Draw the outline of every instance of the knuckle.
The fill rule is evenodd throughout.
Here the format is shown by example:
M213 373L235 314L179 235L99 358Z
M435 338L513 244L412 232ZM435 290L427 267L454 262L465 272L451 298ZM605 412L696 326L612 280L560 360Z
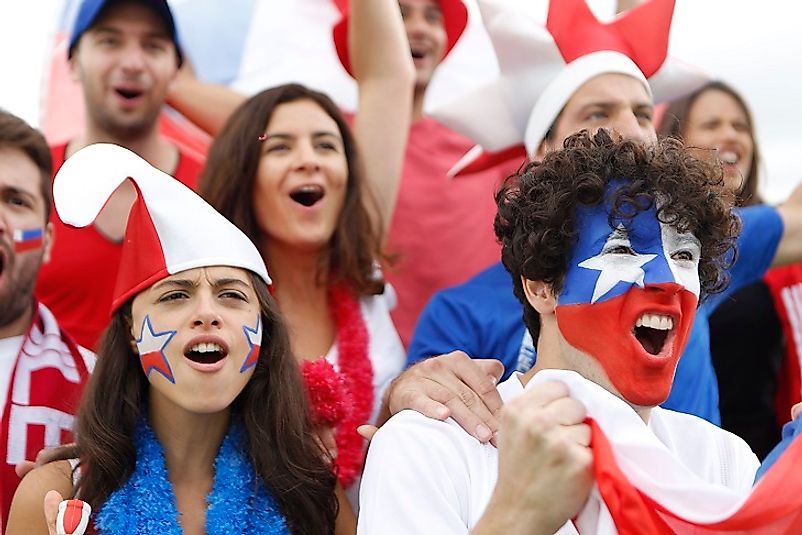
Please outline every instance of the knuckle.
M457 391L456 395L460 402L466 406L466 407L471 408L478 404L479 399L475 392L467 388L461 388Z

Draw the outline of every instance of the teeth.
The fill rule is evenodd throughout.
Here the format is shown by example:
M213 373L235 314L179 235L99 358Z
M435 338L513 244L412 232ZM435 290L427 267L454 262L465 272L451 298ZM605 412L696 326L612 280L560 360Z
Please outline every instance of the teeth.
M649 314L647 313L638 318L635 325L637 327L645 327L660 330L671 330L673 327L673 319L669 316L654 314Z
M732 164L737 163L738 159L738 155L732 151L722 151L719 155L720 160L725 163Z
M201 343L193 346L190 349L191 352L203 353L216 352L222 352L222 348L220 345L213 343Z

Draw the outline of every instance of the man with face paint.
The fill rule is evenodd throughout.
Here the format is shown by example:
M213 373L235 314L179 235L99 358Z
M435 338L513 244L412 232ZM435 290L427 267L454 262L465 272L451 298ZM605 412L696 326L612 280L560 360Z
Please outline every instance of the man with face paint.
M5 524L14 491L20 480L15 473L15 465L26 460L34 460L40 449L71 441L74 415L78 400L94 364L94 355L76 343L62 330L51 312L33 297L34 282L41 266L48 258L53 239L52 226L48 222L51 206L51 160L48 146L40 133L12 114L0 110L0 403L3 411L0 432L0 532Z
M593 463L598 454L586 416L594 418L618 455L621 437L609 427L611 414L630 416L632 432L656 438L673 461L685 467L693 478L743 496L750 488L759 462L741 439L701 419L656 407L668 396L677 363L686 343L699 299L726 286L725 267L740 225L712 167L693 158L677 141L667 140L654 145L614 139L603 129L592 136L584 132L567 139L565 149L552 152L509 179L496 196L499 209L494 228L502 246L503 264L512 276L516 297L523 304L525 323L537 346L538 364L525 374L517 373L498 387L504 401L497 449L477 441L452 421L439 422L408 410L398 414L379 430L371 443L362 486L359 532L464 534L503 533L614 533L620 514L594 486Z
M654 140L653 101L665 99L673 91L692 88L702 80L688 75L677 76L681 69L666 53L673 2L669 0L650 0L608 24L598 23L582 0L552 1L546 27L496 0L480 0L483 17L499 56L502 73L501 81L439 113L443 118L493 152L522 141L531 159L541 159L547 152L561 147L566 137L579 130L606 127L626 138ZM499 262L464 284L436 293L422 313L408 351L408 364L424 361L406 372L390 392L390 409L416 405L409 401L415 389L425 392L440 403L420 402L421 410L433 417L454 413L480 439L487 440L498 424L492 414L499 406L492 392L478 383L461 379L472 375L463 365L458 379L452 376L436 381L417 379L433 375L449 357L425 360L429 357L459 350L476 359L501 359L504 364L504 379L515 371L527 371L535 361L535 347L524 326L512 292L512 282ZM708 316L728 294L762 276L770 265L780 265L800 258L802 222L797 199L780 207L758 206L737 210L743 222L738 261L730 270L731 284L726 291L706 301L697 316L666 407L719 423L718 388L710 356ZM471 401L470 411L460 402L463 398ZM441 386L456 394L442 395ZM527 68L521 68L519 61L527 61Z

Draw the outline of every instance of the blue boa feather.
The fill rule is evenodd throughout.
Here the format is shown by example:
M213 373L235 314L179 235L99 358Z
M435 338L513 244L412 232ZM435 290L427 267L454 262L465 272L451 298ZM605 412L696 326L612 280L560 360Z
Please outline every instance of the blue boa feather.
M104 535L162 534L167 535L182 535L172 487L168 479L163 450L152 430L143 419L137 423L135 439L137 458L135 469L128 481L113 493L95 516L95 528ZM235 421L224 439L215 462L215 476L212 490L207 498L206 531L207 535L222 535L259 533L269 535L288 534L285 520L272 497L254 471L242 445L243 426Z

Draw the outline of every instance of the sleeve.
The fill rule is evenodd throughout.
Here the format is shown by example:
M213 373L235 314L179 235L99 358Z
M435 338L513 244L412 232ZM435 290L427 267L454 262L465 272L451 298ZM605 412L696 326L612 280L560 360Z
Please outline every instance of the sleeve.
M468 306L454 295L453 290L445 290L437 293L430 299L419 318L407 352L407 367L428 357L444 354L456 350L461 350L472 357L479 358L483 357L479 342L479 330L475 328L472 316L473 308Z
M783 225L781 217L774 207L764 205L735 209L742 222L742 231L737 240L737 255L735 264L729 270L730 282L727 288L722 292L708 296L712 311L725 299L743 287L762 278L772 263L783 234Z
M468 533L468 513L471 478L467 458L460 454L458 430L448 423L428 419L412 411L403 411L394 417L377 432L370 445L360 488L360 505L357 535L412 535L416 534L463 535Z
M802 434L802 418L798 418L785 424L782 431L782 439L774 449L767 455L756 474L755 482L762 478L771 466L774 465L779 458L797 437Z

